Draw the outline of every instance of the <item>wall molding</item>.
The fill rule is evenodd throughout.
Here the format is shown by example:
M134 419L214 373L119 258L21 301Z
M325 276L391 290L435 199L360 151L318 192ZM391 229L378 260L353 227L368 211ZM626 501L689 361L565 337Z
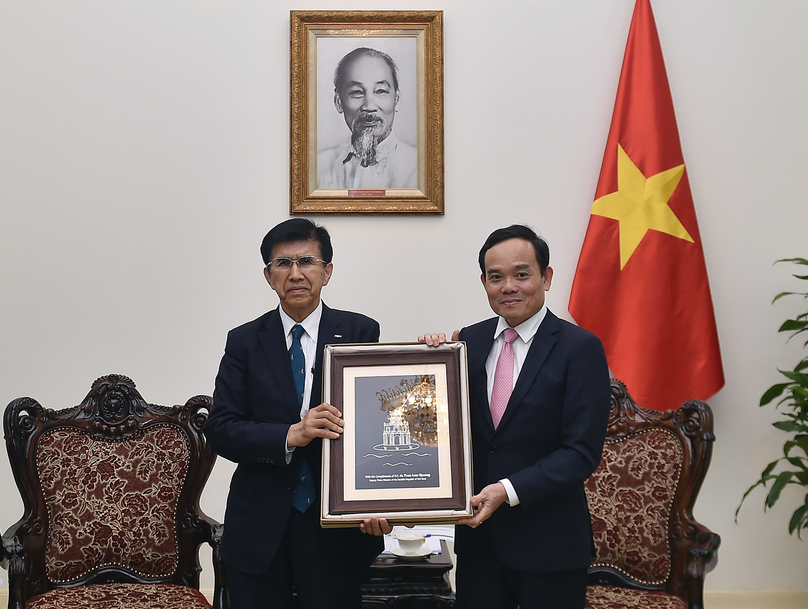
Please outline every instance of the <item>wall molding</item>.
M781 591L774 590L770 591L704 591L705 606L711 609L805 609L808 605L808 590Z

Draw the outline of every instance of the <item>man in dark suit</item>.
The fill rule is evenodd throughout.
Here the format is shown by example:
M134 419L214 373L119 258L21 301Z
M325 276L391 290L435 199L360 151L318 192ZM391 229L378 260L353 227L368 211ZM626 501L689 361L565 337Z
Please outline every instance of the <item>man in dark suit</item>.
M459 609L584 609L587 571L594 548L584 483L600 462L610 407L610 382L603 346L594 335L553 315L545 306L545 292L549 290L553 276L547 244L528 227L516 225L492 232L479 253L481 279L495 317L455 332L452 339L466 341L468 354L475 496L471 500L476 515L460 522L455 534L457 603ZM432 346L446 339L443 333L418 337Z
M361 314L329 309L319 296L331 278L333 249L327 230L299 217L282 223L270 230L261 244L265 278L279 298L281 306L230 332L215 384L214 404L204 431L216 453L238 464L229 488L221 553L225 565L232 609L291 608L295 590L300 609L359 609L361 602L360 584L372 560L384 549L380 535L392 529L385 521L367 520L357 529L321 529L319 499L322 438L337 440L345 424L338 409L321 401L323 348L325 344L379 341L379 323Z

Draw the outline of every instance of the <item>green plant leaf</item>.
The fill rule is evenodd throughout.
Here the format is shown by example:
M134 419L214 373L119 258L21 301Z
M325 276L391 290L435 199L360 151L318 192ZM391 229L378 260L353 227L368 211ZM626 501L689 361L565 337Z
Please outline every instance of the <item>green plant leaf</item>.
M800 446L798 440L790 440L785 443L783 447L783 451L785 456L790 457L790 453L793 448L799 448Z
M769 388L763 395L760 400L760 406L763 406L769 403L775 398L782 394L785 389L791 385L791 383L782 383L780 384L776 384Z
M765 504L767 508L773 507L779 499L782 491L785 486L790 483L794 475L792 471L784 471L779 474L773 484L767 496Z
M785 404L790 407L791 405L790 403L792 399L792 397L787 391L780 400L776 403L775 408L779 408L782 404ZM790 415L787 412L783 414Z
M735 521L737 525L738 520L738 516L741 508L743 504L747 498L751 493L755 489L760 486L765 486L767 480L774 478L769 476L764 473L759 480L749 487L745 492L735 511ZM769 464L766 469L769 471L775 467L777 463L776 461Z
M776 260L774 264L777 264L783 262L788 262L805 265L808 265L808 259L798 257L794 258L789 258Z
M764 480L772 479L771 473L779 463L780 459L769 463L762 473L761 475L761 479L758 484L765 484Z
M798 292L786 291L784 292L779 293L773 298L772 303L773 304L782 298L786 296L793 295L797 295L805 297L807 295L806 294Z
M788 457L786 460L793 466L808 472L808 468L807 468L805 463L798 457ZM798 476L803 472L793 472L794 476Z
M799 529L806 528L808 527L808 495L806 498L806 504L796 509L789 523L789 533L793 534L795 530L798 531L798 537L799 535Z
M808 432L808 425L801 424L790 421L778 421L772 424L776 428L788 432Z
M792 393L796 393L804 399L802 400L808 400L808 390L805 386L796 385L791 388Z
M790 331L801 330L808 326L808 322L804 321L800 321L795 319L787 319L781 326L777 332L785 332Z
M803 435L799 435L794 439L792 443L797 447L801 449L806 455L808 458L808 437Z
M790 379L796 383L803 386L808 386L808 374L800 372L796 372L785 370L778 369L781 374L786 377Z

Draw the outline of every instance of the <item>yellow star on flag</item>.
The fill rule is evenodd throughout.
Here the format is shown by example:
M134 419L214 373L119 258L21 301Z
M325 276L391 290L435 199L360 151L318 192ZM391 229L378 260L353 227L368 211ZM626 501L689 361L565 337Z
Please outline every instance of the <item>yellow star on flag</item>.
M619 224L620 256L622 270L641 242L648 230L656 230L690 242L694 241L668 204L684 172L684 165L678 166L647 178L630 158L620 144L618 144L618 190L595 200L592 209L592 214L606 217L617 220Z

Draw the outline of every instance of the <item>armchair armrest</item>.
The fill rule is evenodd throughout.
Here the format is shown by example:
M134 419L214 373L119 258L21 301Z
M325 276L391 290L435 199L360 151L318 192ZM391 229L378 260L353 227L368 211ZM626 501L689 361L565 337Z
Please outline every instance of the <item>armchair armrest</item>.
M25 609L25 605L27 580L23 547L16 535L16 526L5 533L2 538L0 567L4 568L9 573L9 594L8 609Z
M689 609L704 609L703 600L703 582L706 574L714 569L718 561L718 555L717 551L720 544L720 536L712 532L704 526L699 525L696 533L694 546L688 552L686 569L689 604Z
M688 559L688 576L703 579L705 575L716 567L718 560L718 550L721 541L720 536L702 526L696 535L696 544L690 549Z
M212 547L212 557L214 576L213 609L228 609L229 603L227 592L227 583L224 565L221 559L219 550L224 529L224 525L206 516L203 520L208 525L209 537L206 542Z

